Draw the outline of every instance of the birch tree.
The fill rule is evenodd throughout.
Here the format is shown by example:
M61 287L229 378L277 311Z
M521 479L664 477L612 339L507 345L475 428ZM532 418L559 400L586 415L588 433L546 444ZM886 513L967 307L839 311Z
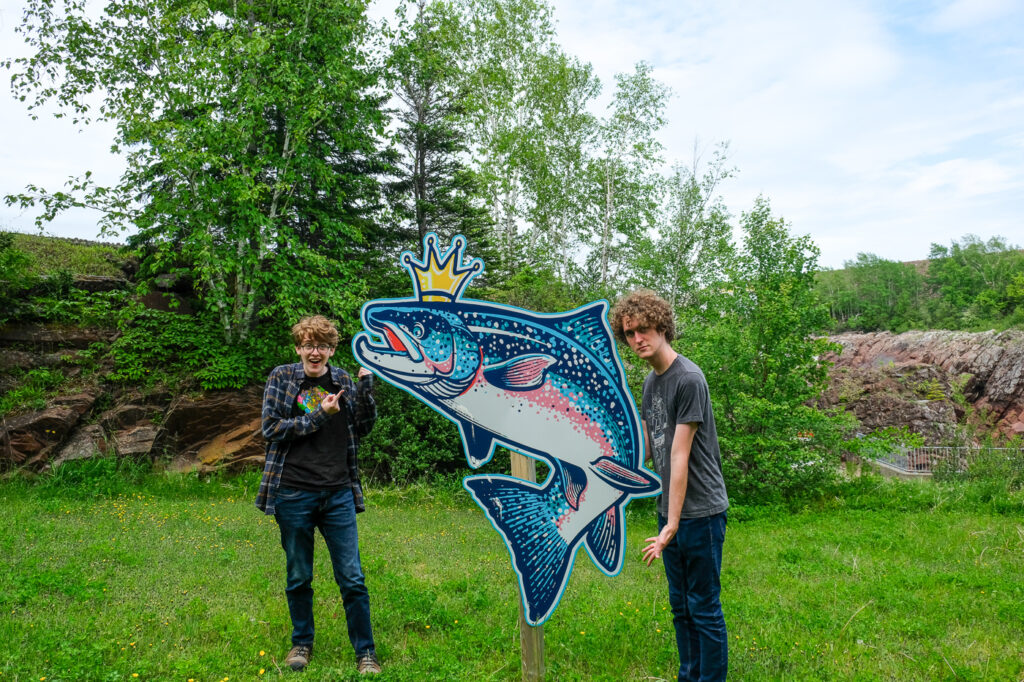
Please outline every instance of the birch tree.
M359 250L378 204L378 174L384 170L376 139L382 131L381 98L372 94L380 76L367 57L368 26L363 0L230 0L199 0L185 4L166 0L117 0L87 11L85 0L67 0L58 8L49 0L27 0L20 32L35 51L32 56L4 63L12 72L12 91L34 111L51 102L82 123L104 118L118 125L113 147L124 155L128 166L115 187L97 187L88 176L73 180L68 192L32 187L7 201L43 207L42 221L71 205L96 207L102 214L102 231L137 230L132 240L144 254L143 275L182 268L193 275L198 293L219 315L226 342L246 342L258 317L293 316L296 311L325 310L349 318L363 296Z

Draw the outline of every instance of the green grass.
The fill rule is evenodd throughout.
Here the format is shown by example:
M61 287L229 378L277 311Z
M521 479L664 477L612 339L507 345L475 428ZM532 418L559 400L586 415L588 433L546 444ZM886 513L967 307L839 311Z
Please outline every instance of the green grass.
M120 252L118 245L99 243L82 243L78 241L47 236L13 233L13 247L33 257L30 272L36 275L46 275L60 271L65 271L78 275L124 277L118 265L126 259Z
M0 485L0 607L0 680L306 680L354 679L354 662L325 547L318 541L315 582L318 637L312 664L301 677L278 668L288 648L290 626L283 592L284 560L275 523L252 507L256 476L208 482L114 470L110 464L83 464L36 485L14 480ZM1024 625L1024 525L1020 517L934 507L909 511L840 508L827 511L738 513L729 525L724 556L723 601L730 634L730 680L1022 680L1024 669L1020 634ZM518 595L505 546L466 494L451 487L370 488L367 513L360 515L361 546L384 680L519 680ZM562 602L544 628L548 680L673 680L676 656L663 570L642 566L639 548L655 528L650 500L630 505L627 565L617 578L604 577L581 551ZM90 492L102 481L103 496Z

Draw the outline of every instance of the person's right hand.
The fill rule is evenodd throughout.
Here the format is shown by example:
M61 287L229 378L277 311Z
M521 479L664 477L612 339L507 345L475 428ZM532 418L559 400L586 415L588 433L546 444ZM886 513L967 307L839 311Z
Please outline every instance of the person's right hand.
M344 388L336 394L328 394L323 400L321 404L322 409L328 414L332 415L340 411L340 400L344 392Z

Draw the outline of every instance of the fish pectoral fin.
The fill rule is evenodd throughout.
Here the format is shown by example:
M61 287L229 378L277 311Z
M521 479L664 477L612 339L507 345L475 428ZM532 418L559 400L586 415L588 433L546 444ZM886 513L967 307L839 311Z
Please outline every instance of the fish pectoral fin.
M586 545L588 552L596 564L607 574L616 574L621 567L624 544L624 538L623 534L624 522L621 505L615 503L590 524L586 540Z
M483 371L484 376L488 383L498 388L514 391L524 391L536 388L544 383L546 369L557 361L554 357L544 354L530 354L517 357L501 363L487 367Z
M619 464L609 457L600 457L589 465L595 474L610 485L618 489L635 495L639 494L656 492L660 487L659 481L639 471L626 468Z
M580 505L581 497L586 490L588 485L587 473L581 468L577 466L563 461L558 461L561 476L566 499L570 507L574 510L578 510Z
M493 433L480 427L472 422L460 420L459 426L468 463L473 469L478 468L489 461L493 455L494 445Z

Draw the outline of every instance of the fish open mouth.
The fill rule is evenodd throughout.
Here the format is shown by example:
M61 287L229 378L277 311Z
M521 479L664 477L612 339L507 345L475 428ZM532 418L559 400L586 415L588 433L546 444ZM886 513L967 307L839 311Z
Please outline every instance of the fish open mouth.
M404 355L414 362L422 362L425 358L419 345L411 335L399 325L389 322L371 320L369 326L370 330L383 341L382 346L374 343L369 344L375 352L393 355Z

